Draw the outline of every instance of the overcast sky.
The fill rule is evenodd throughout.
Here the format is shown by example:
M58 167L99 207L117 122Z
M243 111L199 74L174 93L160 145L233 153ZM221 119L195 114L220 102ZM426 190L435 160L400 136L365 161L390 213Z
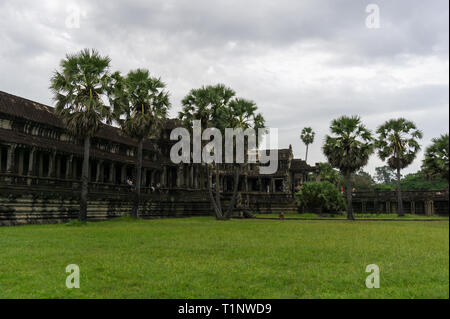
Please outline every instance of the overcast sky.
M325 160L321 148L331 120L344 114L358 114L369 128L373 130L388 119L402 116L414 121L424 133L422 148L430 144L431 139L449 131L449 5L447 0L413 1L314 0L308 1L235 0L175 1L170 0L150 1L40 1L0 0L0 90L31 99L49 105L54 105L48 86L50 76L66 53L72 53L85 48L95 48L112 59L112 69L126 73L130 69L147 68L166 83L171 96L171 116L175 116L180 109L180 102L190 89L210 84L223 83L233 88L238 96L255 100L269 126L279 130L279 147L285 148L292 144L295 156L304 158L305 148L299 138L301 129L309 125L317 132L308 157L309 164ZM373 174L374 168L384 164L374 154L365 169ZM366 12L366 6L373 3L379 7L379 28L375 28L375 11ZM421 166L422 152L405 173L414 172ZM366 20L373 23L367 27Z

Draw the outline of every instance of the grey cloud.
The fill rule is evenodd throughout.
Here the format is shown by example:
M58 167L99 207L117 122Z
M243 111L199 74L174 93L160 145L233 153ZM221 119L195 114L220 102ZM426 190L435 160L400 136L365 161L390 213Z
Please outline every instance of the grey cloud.
M93 47L112 58L112 68L124 72L139 67L145 67L165 81L171 94L173 117L179 109L182 97L192 88L205 84L224 83L234 88L239 95L256 101L270 126L280 128L280 147L286 147L291 143L297 156L303 156L304 148L298 137L302 126L311 126L318 132L316 142L311 149L311 162L324 160L320 147L332 119L343 114L360 114L367 125L372 129L388 118L401 115L415 120L426 135L422 143L426 147L432 137L448 131L448 79L448 50L448 0L422 1L393 1L387 0L369 1L333 0L321 1L255 0L245 1L229 0L211 1L134 0L125 2L115 1L76 1L77 6L86 14L81 17L79 29L68 29L64 24L68 14L68 4L58 1L7 1L0 2L0 89L48 104L53 104L48 87L49 77L66 53L77 51L86 47ZM369 29L365 27L365 6L370 3L377 3L380 7L381 29ZM423 71L414 71L421 58L426 59L436 74L428 72L421 78ZM368 166L369 171L380 163L373 159ZM420 157L410 169L417 169L420 165ZM315 65L321 66L316 71L307 67ZM358 72L374 74L367 77L361 76Z

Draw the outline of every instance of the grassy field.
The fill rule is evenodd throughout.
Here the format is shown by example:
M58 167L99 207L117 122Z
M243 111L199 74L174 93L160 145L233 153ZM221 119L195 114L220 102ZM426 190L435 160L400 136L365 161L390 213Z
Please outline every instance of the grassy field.
M355 213L355 219L396 219L400 220L417 219L432 220L439 219L444 219L448 220L450 218L447 216L440 216L436 215L432 216L421 215L411 214L405 214L405 216L400 217L396 214L383 214ZM346 214L325 214L321 215L310 213L288 212L283 216L288 219L291 218L299 219L297 218L306 219L328 218L339 219L347 219ZM272 213L270 214L254 214L255 217L262 218L279 218L279 214Z
M246 220L217 221L208 217L179 219L139 220L122 219L84 225L32 225L12 227L0 227L0 298L449 298L449 222L398 222L380 221L374 222ZM69 289L65 287L66 275L65 269L68 264L77 264L81 269L80 289ZM380 289L369 289L365 287L366 267L369 263L380 266Z

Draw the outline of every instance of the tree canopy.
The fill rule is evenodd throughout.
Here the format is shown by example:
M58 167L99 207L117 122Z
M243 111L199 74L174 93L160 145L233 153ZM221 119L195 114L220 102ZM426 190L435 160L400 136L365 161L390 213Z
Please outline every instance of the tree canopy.
M76 136L80 138L87 136L93 136L99 128L102 122L111 123L111 110L109 106L103 102L106 96L108 84L110 58L106 56L102 56L95 50L84 49L80 52L75 54L67 54L60 64L61 70L55 71L51 79L51 83L50 87L53 93L53 97L56 102L56 114L61 117L68 129Z
M438 138L432 138L432 144L426 148L425 155L422 166L424 172L427 177L434 178L443 178L449 181L449 137L448 133L442 135Z

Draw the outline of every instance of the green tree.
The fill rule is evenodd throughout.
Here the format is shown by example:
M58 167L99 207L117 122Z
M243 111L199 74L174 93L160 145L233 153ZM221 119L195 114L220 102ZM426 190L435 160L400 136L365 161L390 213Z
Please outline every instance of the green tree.
M386 166L376 167L375 170L375 180L380 184L388 184L392 183L395 179L396 178L395 171L392 167L385 165Z
M137 140L136 167L136 186L132 214L134 218L138 217L141 189L142 162L143 144L145 139L155 135L159 132L167 118L168 109L170 108L169 95L164 89L165 85L159 78L151 77L149 71L145 69L139 69L131 71L124 77L117 72L112 75L110 81L110 88L108 93L111 105L114 107L114 119L120 126L124 135L128 136Z
M60 71L55 71L51 79L51 83L50 88L53 94L53 98L56 102L56 113L63 121L70 132L77 138L84 141L82 176L82 183L79 215L78 217L80 221L86 221L87 217L88 178L90 145L91 139L101 127L102 122L110 122L110 107L104 104L103 100L106 96L110 60L108 56L102 57L97 51L85 49L80 52L75 54L68 54L60 63Z
M352 206L352 198L351 175L358 170L367 164L368 160L374 149L373 140L371 133L362 123L359 116L353 116L351 117L343 116L332 121L330 128L333 136L326 135L323 147L323 152L332 166L340 170L341 174L345 177L347 198L347 218L353 220L354 218Z
M339 176L339 171L333 168L329 163L325 162L321 162L320 164L319 162L319 173L312 173L312 179L318 179L321 181L326 181L332 184L337 187L341 186L340 174Z
M320 182L307 182L303 184L298 193L295 194L295 197L299 205L304 207L312 211L317 209L320 215L322 212L329 213L336 213L345 210L345 202L342 196L336 186L326 181L322 181Z
M375 184L371 175L361 169L352 175L352 187L356 189L358 191L372 191L374 188Z
M422 167L426 176L429 177L434 178L438 177L446 179L449 183L449 133L441 135L439 138L432 138L432 144L426 148L425 155L423 162Z
M179 118L188 129L192 128L192 120L200 120L201 124L202 130L213 127L219 130L225 138L225 128L240 128L244 130L248 128L258 129L264 127L264 119L261 114L257 113L257 107L255 103L249 100L239 98L235 98L235 92L222 84L212 86L204 86L198 89L193 89L189 93L182 101L183 109L179 114ZM212 192L210 183L208 179L208 190L215 214L217 219L230 219L236 199L237 192L241 167L239 164L234 165L235 173L233 195L228 209L224 212L222 209L220 198L220 192L218 183L219 179L219 167L218 163L212 163L211 165L216 174L215 199ZM206 165L208 178L209 180L209 165ZM222 145L226 144L222 139ZM203 140L202 146L206 143Z
M449 183L447 179L444 179L438 176L433 177L433 180L430 180L428 176L422 171L418 171L418 172L406 175L401 181L401 186L402 190L442 190L448 188Z
M377 137L376 146L378 149L378 155L382 161L387 160L387 164L392 168L396 170L397 176L397 190L398 216L404 216L403 205L401 191L401 170L411 164L415 158L420 148L418 140L422 138L422 132L418 129L414 123L403 118L393 119L387 121L377 129L378 139Z
M301 131L301 135L300 137L303 142L306 146L306 149L305 162L307 162L308 153L309 145L313 143L314 142L315 132L313 131L311 127L306 127Z

